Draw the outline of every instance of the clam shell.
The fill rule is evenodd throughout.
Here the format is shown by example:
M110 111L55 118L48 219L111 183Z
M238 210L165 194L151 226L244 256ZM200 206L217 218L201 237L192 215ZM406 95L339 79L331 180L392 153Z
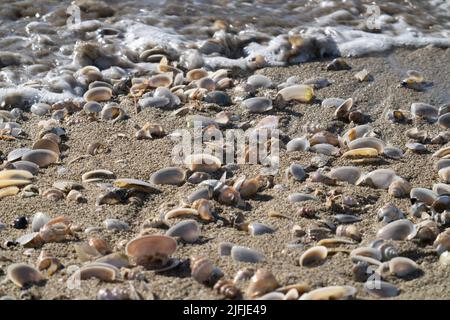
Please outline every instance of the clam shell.
M178 185L184 182L186 178L186 174L185 171L180 168L176 167L168 167L159 170L155 172L151 175L149 180L151 184L159 185L160 184L162 185L167 184L174 185Z
M378 217L379 220L383 220L383 222L389 223L396 220L403 219L404 215L402 211L397 207L391 203L388 203L379 209L377 213Z
M376 280L372 281L369 281L364 284L364 289L370 294L377 297L384 298L397 296L399 294L399 290L394 285L381 280Z
M437 119L439 110L435 107L431 105L424 103L412 103L411 108L411 112L415 117L422 118L427 120L434 121Z
M33 217L32 222L32 231L34 232L38 232L45 224L51 220L51 218L47 215L46 214L41 212L37 212Z
M416 201L424 203L431 206L436 199L438 195L431 190L424 188L412 188L410 192L410 197L411 199L415 199Z
M120 178L122 179L118 179L114 180L113 185L119 188L130 189L131 189L146 193L156 193L160 191L156 187L151 184L141 180L136 179L124 178Z
M11 187L8 187L0 189L0 199L10 196L13 196L17 194L20 190L18 187L14 186L9 186Z
M409 182L402 178L398 177L393 180L388 189L388 193L393 196L397 198L401 198L406 196L410 193L411 189L411 186Z
M157 97L147 97L139 99L138 103L140 107L145 108L162 108L168 106L170 103L170 99L164 96L159 96Z
M92 278L96 278L102 281L108 282L112 282L116 281L120 277L120 273L119 269L110 264L103 263L99 262L94 262L87 265L83 266L79 270L74 273L73 277L79 277L80 280L87 280Z
M214 172L218 170L221 166L221 160L214 156L207 154L194 154L186 157L184 161L185 165L192 171L210 172Z
M377 150L380 154L384 152L385 143L381 140L377 138L373 137L362 137L352 140L348 145L349 149L372 148Z
M253 298L264 295L265 293L270 292L276 290L279 286L278 282L275 277L270 271L263 269L258 269L255 274L251 277L250 282L247 288L246 293L247 296L252 299Z
M262 113L268 111L272 109L272 102L270 99L263 97L255 97L253 98L247 99L243 101L241 103L243 107L247 110L252 113Z
M405 240L412 237L416 233L416 229L413 223L406 219L401 219L390 223L378 230L377 234L377 238L387 240Z
M156 260L157 263L166 262L168 258L175 252L177 246L176 241L172 238L167 236L159 235L148 235L132 239L131 241L126 244L125 251L126 255L133 259L136 263L140 265L144 265L149 262L153 262Z
M449 153L450 155L450 147L444 147L435 152L432 156L434 158L442 158L448 155Z
M97 262L111 265L119 269L123 267L127 267L130 265L128 257L123 253L121 252L115 252L117 253L112 253L105 256L103 256L95 260Z
M343 104L338 106L334 114L334 116L338 119L345 119L349 116L348 115L354 104L353 99L351 98L348 99L341 103Z
M420 270L419 265L418 267L417 263L410 259L405 257L395 257L388 262L389 266L389 272L394 275L398 277L406 277Z
M289 141L286 146L287 152L302 151L306 151L309 149L310 145L309 140L304 137L300 137L302 138L295 138Z
M363 256L371 258L376 260L381 261L382 257L382 256L381 252L377 249L369 247L360 247L351 251L350 256L350 257L359 256Z
M230 98L225 92L221 91L211 91L205 96L204 101L210 103L214 103L220 106L227 106L231 104L231 100Z
M364 158L377 157L379 153L378 152L376 149L372 148L356 148L358 149L353 149L346 152L342 155L342 158Z
M322 107L334 107L336 108L340 106L345 100L346 99L336 98L327 98L323 100L321 104Z
M271 233L275 232L275 229L267 225L261 223L255 222L251 222L250 224L249 222L248 229L249 233L253 236L262 235L262 234Z
M355 184L358 179L360 178L361 172L359 168L351 166L343 166L345 167L340 167L332 169L328 174L328 176L339 181L345 181L351 184Z
M243 262L253 263L257 263L262 262L266 260L264 255L261 253L257 251L247 247L239 246L236 245L232 247L231 252L231 256L233 260Z
M27 152L22 156L22 160L27 161L34 163L40 167L45 167L49 165L58 161L58 154L50 150L44 149L34 149L36 150L31 150Z
M295 203L296 202L300 202L314 200L318 200L318 198L312 195L303 193L293 193L288 196L288 200L291 202Z
M125 119L125 111L120 107L116 104L111 103L105 105L100 113L101 119L106 120L112 120L112 123Z
M185 241L191 243L197 241L200 235L200 228L198 224L195 220L189 219L188 220L184 220L176 224L167 230L165 234L166 236L175 237L179 237Z
M450 159L441 159L439 160L438 160L435 166L438 171L447 167L450 167Z
M129 225L126 223L118 219L108 219L104 220L104 222L105 228L109 230L124 231L129 229Z
M323 263L326 259L328 254L328 249L324 246L315 246L307 250L300 256L299 263L301 266L308 267L316 266Z
M291 166L287 169L289 170L288 172L292 175L295 180L299 181L303 181L306 177L306 173L304 169L301 165L294 163L290 165Z
M202 69L193 69L189 71L188 71L186 75L186 79L190 82L191 81L198 80L204 77L206 77L208 76L208 72L206 70Z
M339 149L334 146L330 144L324 143L320 143L322 144L316 144L308 149L312 152L313 152L326 155L329 156L335 156L339 154Z
M200 283L204 283L210 280L214 272L215 268L215 267L211 260L204 258L197 257L193 257L192 256L190 266L191 264L191 275L193 279Z
M34 143L32 149L34 150L39 149L43 149L50 150L59 155L60 154L60 150L58 145L53 141L48 139L42 138L44 139L40 139Z
M28 180L18 179L0 179L0 188L4 188L22 186L26 185L31 183L32 182ZM11 188L10 190L12 190Z
M450 186L449 184L439 183L435 183L437 184L433 184L432 191L436 193L438 195L442 195L446 194L449 195L450 193Z
M450 167L447 167L440 169L438 172L439 177L446 183L450 183Z
M309 139L310 145L314 145L322 143L330 144L336 146L340 143L339 142L337 136L327 131L321 131L316 133Z
M263 75L256 74L251 76L247 79L247 83L251 85L256 89L265 88L270 88L272 85L272 81L267 77Z
M441 127L446 129L450 129L450 113L448 113L441 115L438 119L438 123Z
M314 97L314 91L312 87L308 85L294 85L285 88L279 91L277 95L281 97L284 101L289 101L294 100L305 103L308 103L312 101Z
M393 159L399 159L403 158L404 154L402 150L396 147L385 147L383 153L386 157Z
M396 173L390 169L377 169L365 175L361 176L359 180L356 183L356 185L368 185L368 186L380 189L388 189L393 180L397 177Z
M107 179L114 179L115 177L114 173L110 171L106 170L99 169L97 170L88 171L82 175L82 182L87 183L101 181Z
M328 287L319 288L303 294L299 300L343 300L351 298L356 295L357 289L351 286L330 286Z
M215 81L210 78L206 77L205 77L201 79L199 79L196 83L198 88L202 88L207 90L208 91L213 91L216 89L216 85Z
M12 169L10 170L4 170L0 171L0 180L13 179L23 180L32 179L33 177L33 175L28 171L22 170Z
M101 112L102 110L102 105L99 103L95 101L89 101L91 102L87 102L83 107L84 112L87 114L97 114Z
M93 101L97 102L106 101L110 100L112 97L112 91L110 88L106 87L94 87L96 88L89 89L83 96L84 100L87 102Z
M230 256L231 254L231 250L234 245L233 243L227 242L221 242L220 244L219 242L218 250L219 256Z
M25 161L20 160L9 164L8 166L4 166L10 169L23 170L25 170L29 172L33 175L35 175L37 174L39 170L39 166L33 162Z
M35 268L31 266L24 263L15 263L8 266L6 273L8 278L16 285L21 288L31 284L39 283L45 279L43 275Z
M30 108L30 112L34 114L39 116L43 116L50 112L51 110L51 106L45 103L35 103L37 104L33 104Z
M154 76L149 79L148 80L148 85L153 88L164 87L168 88L172 84L173 78L173 74L171 73L165 73L163 74L159 74Z

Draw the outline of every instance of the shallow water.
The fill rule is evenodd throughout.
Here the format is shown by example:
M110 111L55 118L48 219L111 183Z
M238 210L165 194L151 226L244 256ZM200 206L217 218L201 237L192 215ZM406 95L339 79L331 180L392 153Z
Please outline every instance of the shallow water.
M211 69L238 67L242 69L254 68L257 57L264 57L266 67L298 63L324 57L345 56L357 56L388 51L398 47L420 47L432 44L441 47L450 47L450 1L378 1L374 7L372 1L294 1L272 0L246 1L88 1L75 1L76 6L71 6L71 1L2 1L0 7L0 103L7 106L8 100L2 97L19 85L27 85L26 100L38 100L53 101L70 96L80 96L82 89L74 88L73 84L59 80L61 75L70 74L86 65L94 65L110 74L119 73L129 75L140 74L154 71L156 64L139 61L139 54L152 47L164 47L170 61L179 61L179 65L187 69L202 66Z

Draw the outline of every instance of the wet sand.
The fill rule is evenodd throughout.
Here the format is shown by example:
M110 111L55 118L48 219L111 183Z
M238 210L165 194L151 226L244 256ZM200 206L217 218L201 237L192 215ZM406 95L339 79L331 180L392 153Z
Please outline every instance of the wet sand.
M23 254L25 249L18 246L5 248L3 243L31 231L31 225L25 230L17 230L11 227L14 218L20 215L31 217L39 210L52 216L65 215L84 229L91 226L102 226L102 221L108 218L117 218L130 224L130 231L116 232L101 231L97 233L113 246L122 240L129 240L136 236L145 222L157 217L162 204L178 205L181 199L197 187L187 183L181 186L161 186L162 193L150 196L141 207L128 204L105 205L96 211L95 198L102 191L94 184L87 184L81 193L89 199L86 203L53 202L41 196L23 199L19 195L0 200L0 221L8 225L7 229L0 231L0 296L6 295L20 299L95 299L99 288L128 287L131 283L144 298L171 299L223 299L212 288L199 284L190 277L188 258L194 254L210 258L230 280L241 267L264 268L272 271L281 285L305 282L313 288L335 285L352 285L358 289L356 297L360 299L373 299L363 290L363 283L354 281L351 271L353 264L346 253L338 253L328 258L325 263L314 268L298 267L298 259L304 248L286 248L294 239L291 229L296 224L305 229L317 220L299 217L297 211L300 206L315 208L321 218L331 217L325 206L325 196L318 201L293 204L287 201L288 194L303 191L308 188L326 190L336 188L359 201L361 222L356 223L363 236L362 245L372 240L382 223L378 221L376 211L386 203L391 201L407 214L410 204L409 198L395 199L385 191L339 183L337 188L309 182L285 181L281 172L294 161L307 166L316 154L309 152L288 153L281 149L281 171L274 182L286 184L287 190L266 189L248 200L247 209L243 210L214 203L215 210L220 216L228 217L241 210L247 220L265 223L276 228L276 233L252 237L247 233L218 222L201 225L201 239L193 244L180 243L174 255L184 262L177 268L157 275L149 271L141 271L145 279L113 283L105 283L95 279L82 281L81 289L71 290L66 287L66 270L69 265L81 265L72 245L88 240L90 235L80 232L78 240L71 238L66 242L45 244L44 248L60 260L66 268L51 276L44 285L22 290L5 280L6 267L13 262L35 263L41 249L34 250L30 257ZM309 122L317 122L326 128L337 128L333 117L334 109L321 107L320 101L328 97L354 98L359 109L371 116L371 125L380 130L385 141L404 150L408 139L403 132L416 125L434 135L439 132L438 126L425 123L392 124L384 119L384 111L390 109L409 109L412 102L426 102L437 106L450 100L450 50L428 47L414 51L400 50L384 56L347 59L352 68L348 71L325 71L326 61L312 62L284 68L266 68L255 72L267 75L276 85L295 75L304 80L315 77L325 77L334 84L316 91L316 101L311 104L291 103L283 110L272 110L264 114L247 114L236 104L222 108L242 117L240 121L256 120L272 114L280 117L280 129L291 138L302 136L302 126ZM61 124L68 132L67 150L60 164L41 169L34 184L42 191L48 188L57 180L70 180L81 182L81 174L92 169L109 169L118 177L148 180L152 172L171 165L171 153L174 143L168 136L153 140L135 140L136 125L141 126L148 121L162 125L167 133L186 127L185 116L173 116L171 112L158 109L146 109L135 115L133 101L123 96L120 101L130 118L113 124L104 121L92 122L78 114L71 117L80 119L79 123ZM390 276L385 279L399 288L401 293L395 299L450 299L449 267L441 266L431 244L426 245L410 241L395 242L400 255L416 260L423 272L420 276L407 280ZM369 171L378 168L392 168L415 187L430 187L439 180L430 155L442 146L438 145L427 145L429 152L422 154L407 152L401 160L384 159L380 165L363 165L363 171ZM259 264L238 263L227 257L218 257L218 243L226 241L256 249L265 254L267 261ZM4 155L17 147L31 147L38 132L37 123L43 119L26 112L27 119L22 125L29 138L15 141L0 141L1 150ZM426 79L433 82L432 88L422 93L397 87L409 68L421 71ZM110 149L109 153L86 157L70 164L71 160L85 153L88 144L97 141L106 143ZM242 175L255 176L261 166L247 165L232 172L233 178ZM353 75L365 67L373 77L373 81L359 83ZM329 167L351 165L350 161L332 157ZM274 209L292 219L271 218L267 214ZM298 241L308 248L316 243L305 238ZM233 79L245 80L248 75L237 71ZM219 111L194 112L212 117ZM61 165L69 170L61 176L56 172ZM345 124L337 132L342 133L353 125ZM154 234L163 234L164 230L154 228ZM258 93L274 95L276 90ZM418 222L416 218L407 215L408 219ZM219 179L222 170L213 175ZM240 288L245 290L246 283Z

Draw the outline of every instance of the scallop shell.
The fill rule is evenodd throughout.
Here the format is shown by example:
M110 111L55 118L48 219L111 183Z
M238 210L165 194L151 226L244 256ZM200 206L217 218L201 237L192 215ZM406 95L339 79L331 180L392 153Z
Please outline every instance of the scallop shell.
M277 95L278 96L282 98L282 100L287 101L295 100L301 102L308 103L312 101L314 97L314 91L312 87L308 85L294 85L285 88L279 91Z
M58 161L58 154L50 150L44 149L35 149L27 152L22 156L22 160L27 161L34 163L40 167L46 167L49 165Z
M175 252L177 246L175 240L171 237L160 235L148 235L136 238L127 243L125 249L125 253L137 263L135 264L147 266L148 264L160 267L165 265L168 261L170 256Z
M84 100L88 102L93 101L98 102L105 101L109 101L112 97L112 91L110 88L106 87L97 87L95 88L89 89L83 96Z
M278 282L275 277L270 271L263 269L258 269L255 274L251 277L250 282L246 290L246 294L249 298L253 299L253 298L261 296L268 292L276 290L279 286Z
M323 263L326 259L328 254L328 249L324 246L315 246L307 250L300 256L299 263L301 266L308 267L316 266Z
M231 252L231 256L233 260L238 261L252 263L257 263L262 262L266 260L264 255L261 253L257 251L250 248L236 245L232 247Z
M413 223L406 219L401 219L390 223L378 230L377 234L377 238L388 240L405 240L415 235L416 229Z
M351 166L346 166L342 167L334 168L327 174L332 178L338 181L345 181L351 184L355 184L358 179L360 178L361 172L359 168Z
M6 273L8 278L16 285L21 288L25 287L28 285L42 282L45 278L39 271L32 266L22 263L15 263L8 266Z
M185 171L180 168L176 167L168 167L159 170L153 173L150 177L150 183L157 185L158 184L164 185L165 184L178 185L184 182L186 177L186 175Z
M195 220L189 219L188 220L184 220L176 224L167 230L165 234L166 236L175 237L179 237L185 241L191 243L197 241L200 235L200 228L198 224Z
M187 167L191 170L197 172L197 171L206 172L215 172L220 168L222 164L219 158L208 154L194 154L186 157L184 162Z
M299 300L344 300L352 298L356 295L357 289L351 286L329 286L327 287L319 288L303 294Z

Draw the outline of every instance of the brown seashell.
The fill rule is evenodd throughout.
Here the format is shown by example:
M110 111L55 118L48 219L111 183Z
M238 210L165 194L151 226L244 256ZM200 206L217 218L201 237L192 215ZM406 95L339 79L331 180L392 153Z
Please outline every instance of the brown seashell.
M258 269L255 273L250 280L250 284L247 288L246 293L247 296L252 299L261 296L266 293L276 290L279 286L279 285L274 275L270 271L263 269Z
M38 270L31 266L23 263L15 263L8 266L6 273L8 278L15 284L19 287L22 288L28 285L42 282L45 278Z
M214 271L215 267L211 260L201 257L191 257L190 261L191 275L196 281L203 284L209 282L212 278Z
M336 230L336 235L340 237L347 237L359 242L361 241L361 235L359 231L356 226L352 225L339 225Z
M223 204L228 205L235 205L239 203L241 199L240 194L237 190L232 187L224 187L220 192L218 197L218 201Z
M127 243L125 250L126 254L135 261L136 264L145 266L158 267L165 266L169 261L169 257L176 251L176 241L171 237L160 235L149 235L136 238Z
M57 154L58 155L60 154L60 150L58 144L53 141L48 139L43 138L41 139L40 139L34 143L32 149L34 150L39 149L43 149L50 150Z
M214 285L213 289L217 291L220 295L221 294L225 296L225 298L231 299L234 299L241 295L239 288L237 288L232 280L227 280L221 279Z
M97 250L101 255L105 255L112 252L107 242L103 239L95 237L93 237L88 240L88 244Z
M195 201L194 201L192 205L192 208L197 210L199 216L202 220L209 221L214 221L215 219L212 213L212 206L210 201L206 199L199 199Z

